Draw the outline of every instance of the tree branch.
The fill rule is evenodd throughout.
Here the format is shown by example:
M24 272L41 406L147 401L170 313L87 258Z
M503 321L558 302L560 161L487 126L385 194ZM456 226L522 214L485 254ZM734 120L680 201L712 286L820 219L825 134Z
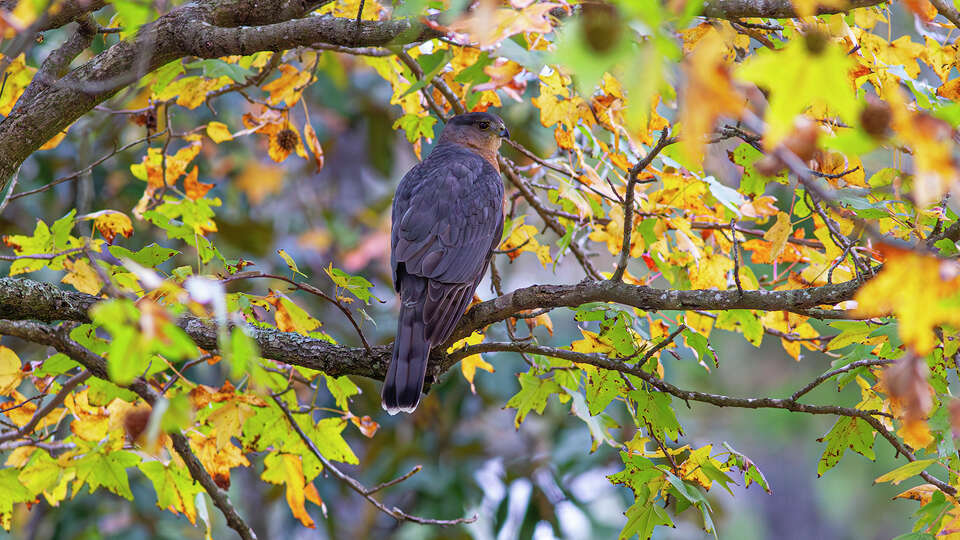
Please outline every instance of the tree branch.
M14 336L36 343L49 346L68 356L85 367L88 375L92 375L105 380L110 380L107 374L107 364L105 359L71 339L66 328L56 328L30 321L14 321L0 320L0 334ZM187 438L180 432L170 433L174 448L184 461L192 477L202 485L218 508L223 513L228 525L236 531L243 540L256 540L256 535L240 516L232 505L227 496L217 485L190 448ZM128 387L152 406L160 396L143 378L136 378Z
M586 281L571 285L535 285L513 291L492 300L475 305L466 313L450 341L462 338L493 323L507 319L527 310L578 306L592 302L611 302L634 307L647 311L752 309L768 311L801 311L810 316L809 308L825 304L831 305L851 299L862 284L853 281L813 288L780 291L746 290L741 294L735 290L666 290L609 281ZM391 346L373 346L369 352L363 347L352 348L297 334L268 328L247 327L263 356L285 363L323 371L332 376L348 374L380 379L385 375L391 355ZM0 319L34 319L47 322L58 320L89 322L88 309L102 299L88 294L64 291L52 285L20 278L0 278ZM218 332L215 323L194 317L183 317L177 323L202 349L215 350L218 346ZM446 350L446 344L435 348L431 373L438 376L451 366L444 363L442 351Z
M760 17L765 18L794 18L798 17L791 0L706 0L702 14L706 17L728 19ZM880 4L888 0L849 0L845 6L834 7L835 2L831 2L826 5L820 5L815 9L818 15L846 12L856 8L867 7Z
M18 102L14 111L0 123L0 191L23 161L38 148L77 119L130 84L169 62L188 56L213 58L230 55L246 55L261 51L277 51L320 43L355 47L416 42L439 36L439 32L414 19L363 21L358 28L355 19L326 16L302 16L324 2L303 2L288 0L236 0L220 2L206 0L182 5L146 25L131 39L121 41L56 81L43 90Z

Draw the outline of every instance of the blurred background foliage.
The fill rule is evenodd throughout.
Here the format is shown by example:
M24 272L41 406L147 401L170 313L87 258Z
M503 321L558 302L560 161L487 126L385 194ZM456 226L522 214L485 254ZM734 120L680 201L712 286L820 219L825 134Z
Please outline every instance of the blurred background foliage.
M589 429L564 406L552 399L542 415L530 415L519 429L513 428L514 411L502 407L518 389L516 374L527 369L517 354L485 354L497 372L477 374L475 395L457 372L450 372L434 387L413 416L380 416L379 382L354 377L363 393L353 399L354 414L375 416L382 425L373 440L351 430L347 436L362 465L346 468L370 486L423 466L423 471L384 494L386 503L419 515L451 517L478 515L477 523L450 528L397 524L336 481L316 481L327 514L310 507L318 529L305 530L289 512L281 488L257 481L261 465L236 471L230 493L241 512L265 538L531 539L591 539L616 537L633 497L628 488L612 486L605 477L622 469L617 449L602 445L591 454ZM278 165L267 157L265 137L246 137L201 149L200 174L224 203L217 213L217 246L228 260L245 259L261 272L289 273L277 250L288 252L313 284L328 291L332 285L323 270L330 264L372 280L379 301L367 307L363 329L373 345L392 342L396 302L389 276L389 209L396 184L417 158L403 132L392 127L399 117L390 85L355 56L322 53L304 97L324 153L325 165L318 173L312 161L292 159ZM887 539L908 529L914 503L890 499L901 490L889 485L871 486L871 479L896 466L892 448L878 444L876 463L853 455L818 479L815 468L824 446L815 440L829 431L834 419L779 411L726 409L674 401L686 442L698 446L726 441L751 458L767 478L772 491L732 486L733 496L716 486L709 495L720 537L746 540L769 538ZM132 504L110 493L80 494L52 509L44 501L15 515L12 533L0 532L0 538L58 540L203 538L203 531L156 507L151 485L135 469L131 473ZM702 369L689 349L679 349L680 360L665 362L666 378L678 386L731 395L788 394L826 369L830 359L807 352L797 363L771 342L756 350L736 334L715 330L713 345L719 354L720 368ZM143 193L143 184L130 181L130 169L145 155L141 146L122 152L78 180L12 203L0 217L0 233L29 234L37 217L50 221L76 207L81 214L103 208L132 209ZM24 191L83 168L103 154L146 135L143 117L100 107L80 119L56 148L35 154L19 172ZM612 40L602 14L563 27L557 55L581 68L586 82L599 77L609 56L597 57L590 48L609 50L610 62L635 52L616 43L582 43L575 38ZM529 102L539 91L533 80L515 100L504 97L500 113L516 138L539 155L551 155L555 148L552 130L542 126ZM183 130L215 120L238 127L251 105L240 95L228 95L216 102L216 108L174 109L168 117L155 118L156 130ZM528 256L499 266L506 291L531 284L576 282L579 274L561 265L555 273ZM343 344L359 346L351 327L330 305L302 292L288 293ZM677 45L658 43L652 55L635 57L635 73L642 78L664 69L663 59L677 59ZM694 539L709 537L694 513L679 516L676 528L658 529L655 538ZM579 337L572 315L556 317L555 336L536 330L544 342L567 343ZM910 17L898 3L889 14L891 34L920 37ZM840 393L825 384L812 395L826 402L852 406L860 399L854 386ZM55 30L29 52L28 64L37 65L63 38ZM134 222L136 245L165 242L163 231ZM265 294L269 287L285 290L280 282L231 283L229 290ZM218 387L222 377L219 365L198 367L194 380ZM146 106L141 88L114 100L128 110ZM216 508L208 507L216 539L233 537ZM646 14L638 2L630 11L630 25L644 25ZM414 13L431 3L411 0L398 7ZM170 267L195 264L189 252L168 263ZM485 300L493 297L487 277L477 292ZM46 270L31 277L55 282L58 273ZM769 265L749 264L757 276L770 273ZM104 50L104 39L96 38L93 53ZM300 125L306 111L294 109ZM499 326L489 333L502 338Z

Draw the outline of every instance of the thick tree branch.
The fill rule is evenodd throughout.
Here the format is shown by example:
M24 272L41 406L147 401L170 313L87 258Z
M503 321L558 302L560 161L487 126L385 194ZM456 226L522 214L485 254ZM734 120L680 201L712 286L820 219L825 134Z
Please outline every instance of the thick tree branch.
M223 2L206 1L183 4L141 28L134 38L121 41L40 91L18 102L16 109L0 123L0 189L4 187L16 169L34 151L85 113L150 72L172 61L188 56L211 58L229 55L245 55L260 51L277 51L320 43L337 45L364 46L412 43L438 36L439 32L413 19L378 21L364 21L358 26L354 19L328 16L303 16L323 2L303 2L287 0L235 0Z
M35 31L42 32L48 30L59 28L77 19L87 13L91 13L100 9L106 5L105 0L64 0L59 2L53 2L51 6L47 8L46 12L41 18L36 26ZM16 8L19 0L0 0L0 10L11 11Z
M794 18L798 17L791 0L707 0L704 5L703 16L707 17L728 19L762 17L763 18ZM849 0L845 6L834 6L835 2L830 2L818 6L816 10L817 15L846 12L856 8L874 6L885 2L887 0Z
M462 338L474 331L528 310L563 307L575 307L592 302L614 302L648 311L669 310L703 310L752 309L770 311L797 311L825 304L830 305L851 299L862 284L855 281L806 289L778 291L754 290L737 291L695 290L665 290L608 281L586 281L573 285L535 285L510 292L495 299L475 305L464 317L451 340ZM370 347L370 353L363 347L355 348L331 344L325 341L274 329L248 327L248 331L259 346L262 356L286 363L323 371L332 376L349 374L382 379L389 363L391 351L389 346ZM19 278L0 278L0 319L63 320L89 322L88 309L101 299L87 294L62 290L52 285ZM213 322L186 316L177 323L202 349L215 350L218 345L218 331ZM444 345L435 349L432 372L436 377L451 367L442 361Z

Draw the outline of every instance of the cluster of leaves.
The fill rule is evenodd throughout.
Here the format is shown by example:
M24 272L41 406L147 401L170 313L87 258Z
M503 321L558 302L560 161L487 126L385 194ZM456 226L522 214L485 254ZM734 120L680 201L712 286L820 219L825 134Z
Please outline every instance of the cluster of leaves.
M249 261L226 258L217 244L219 198L213 184L202 181L206 158L250 138L266 158L253 157L234 181L254 206L283 189L283 164L294 154L319 170L326 160L304 96L319 71L376 74L390 90L399 129L419 156L435 138L441 122L455 112L501 108L543 125L519 136L518 149L501 162L511 186L501 253L519 264L530 258L545 269L578 265L588 280L701 291L707 308L655 312L603 301L570 308L581 335L572 341L555 334L550 313L526 313L529 340L515 340L516 319L507 321L511 350L525 354L530 366L506 406L516 410L515 427L555 399L587 426L595 452L602 444L619 450L624 469L608 479L634 492L621 536L646 538L687 510L698 513L705 530L716 533L707 491L737 482L771 489L754 462L728 445L688 445L674 411L675 401L689 399L724 406L811 411L798 401L813 386L832 382L857 404L824 410L839 417L824 438L818 475L836 466L848 449L874 460L878 434L910 460L876 481L898 483L923 473L926 482L900 495L922 502L914 528L918 535L948 534L960 525L960 463L952 432L960 427L960 406L949 389L960 346L960 263L957 259L959 170L952 150L960 115L957 49L924 1L906 3L927 31L921 43L909 35L891 39L892 11L875 6L815 17L816 2L794 2L797 19L702 20L696 2L484 2L462 13L455 2L406 5L396 11L375 0L338 0L319 9L321 14L375 21L428 11L432 25L446 36L409 47L308 49L201 60L178 59L143 77L122 104L153 137L125 177L143 194L132 208L66 216L2 238L13 253L9 276L51 270L80 292L104 296L70 338L107 360L109 380L91 377L69 385L84 369L64 354L21 360L13 350L0 347L0 394L7 398L0 449L10 451L0 472L11 489L0 495L0 524L9 529L14 505L44 498L52 506L88 487L131 498L126 469L136 467L155 485L158 505L196 522L204 495L167 434L182 431L208 474L225 489L233 469L263 463L262 481L283 486L291 512L304 526L314 527L304 502L324 506L313 482L325 467L301 434L329 461L358 463L343 434L351 425L373 438L378 423L349 409L358 388L351 380L264 358L246 328L273 328L332 343L355 338L328 334L321 321L277 289L263 295L225 292L223 283L260 276L245 271ZM723 366L710 338L720 330L738 333L754 348L773 338L794 361L814 352L832 359L829 371L791 398L748 400L681 390L663 381L672 361L693 358L707 372ZM374 300L371 282L331 266L326 270L335 292L326 298L347 315ZM192 119L217 97L235 92L244 96L244 113L174 131L173 114ZM20 56L6 60L0 114L8 114L37 71ZM477 371L495 369L477 352L493 327L471 334L447 350L467 349L460 371L473 389ZM201 350L175 322L186 316L209 318L218 324L217 350ZM121 40L154 15L131 2L117 2L102 24L122 27ZM719 292L756 292L793 300L769 309L730 309ZM818 308L809 304L806 289L855 282L856 297ZM191 380L187 369L203 363L222 366L223 382L214 388ZM0 31L14 35L37 17L21 2ZM152 408L127 387L141 378L162 394ZM319 408L315 393L325 385L336 408ZM161 244L123 247L146 235L159 236ZM280 250L292 278L303 275L292 257ZM62 394L58 404L43 408L33 397ZM75 230L81 221L91 220L95 233L86 238ZM53 148L71 134L66 131L43 148Z

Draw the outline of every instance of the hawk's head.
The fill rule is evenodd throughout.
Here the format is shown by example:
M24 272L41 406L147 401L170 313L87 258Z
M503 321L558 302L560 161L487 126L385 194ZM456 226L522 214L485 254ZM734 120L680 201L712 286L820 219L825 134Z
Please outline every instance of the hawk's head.
M496 153L501 143L502 138L509 138L509 133L502 119L495 114L487 112L472 112L453 117L448 121L439 138L439 142L454 142L474 149L484 155Z

